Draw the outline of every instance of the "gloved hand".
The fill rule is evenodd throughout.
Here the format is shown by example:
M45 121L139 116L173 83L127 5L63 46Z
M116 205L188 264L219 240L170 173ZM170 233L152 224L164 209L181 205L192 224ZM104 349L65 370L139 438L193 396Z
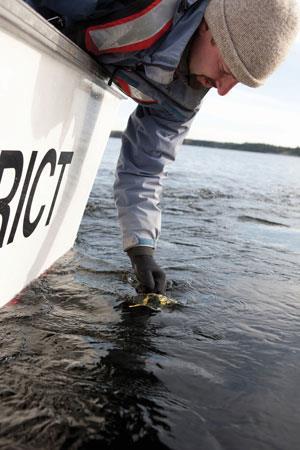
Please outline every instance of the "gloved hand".
M152 248L143 246L137 246L139 247L134 247L128 250L127 253L131 261L133 269L136 275L138 280L141 284L141 293L156 293L165 295L166 289L166 276L164 272L154 260L153 255L154 250Z

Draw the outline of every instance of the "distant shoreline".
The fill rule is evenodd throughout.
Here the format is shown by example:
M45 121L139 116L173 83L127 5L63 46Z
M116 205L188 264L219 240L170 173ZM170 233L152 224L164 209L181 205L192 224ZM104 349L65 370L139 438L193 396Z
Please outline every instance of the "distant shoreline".
M185 145L199 146L204 147L235 150L252 152L265 153L278 154L292 156L300 156L300 147L290 148L292 147L283 147L270 145L266 144L256 143L243 143L243 144L223 142L201 140L189 139L185 139L183 143ZM110 137L121 138L123 132L115 130L111 132Z

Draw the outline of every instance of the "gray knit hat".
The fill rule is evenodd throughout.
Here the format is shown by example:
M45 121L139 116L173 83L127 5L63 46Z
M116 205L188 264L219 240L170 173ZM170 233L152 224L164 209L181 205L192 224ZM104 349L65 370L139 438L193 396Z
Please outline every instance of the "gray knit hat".
M296 0L210 0L205 12L205 19L216 43L226 64L238 81L251 87L256 87L262 84L266 79L284 59L299 29L300 17L299 8Z

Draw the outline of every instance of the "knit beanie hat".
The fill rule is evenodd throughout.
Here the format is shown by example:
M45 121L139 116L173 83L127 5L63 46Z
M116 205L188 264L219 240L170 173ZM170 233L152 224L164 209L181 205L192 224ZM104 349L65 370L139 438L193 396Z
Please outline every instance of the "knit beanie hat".
M296 0L210 0L204 16L210 30L224 61L238 81L250 87L256 87L262 84L266 79L284 59L299 29L300 17L299 8Z

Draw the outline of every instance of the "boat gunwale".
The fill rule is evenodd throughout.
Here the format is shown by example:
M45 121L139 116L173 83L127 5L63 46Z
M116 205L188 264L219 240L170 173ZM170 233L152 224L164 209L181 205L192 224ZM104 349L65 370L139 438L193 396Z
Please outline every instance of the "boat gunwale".
M20 38L28 40L35 46L41 45L51 51L62 57L65 61L74 65L82 71L87 72L94 77L93 81L97 83L100 87L121 99L127 98L121 92L106 84L101 73L100 66L90 56L64 35L26 3L21 0L1 0L0 7L0 29L4 29L11 34Z

